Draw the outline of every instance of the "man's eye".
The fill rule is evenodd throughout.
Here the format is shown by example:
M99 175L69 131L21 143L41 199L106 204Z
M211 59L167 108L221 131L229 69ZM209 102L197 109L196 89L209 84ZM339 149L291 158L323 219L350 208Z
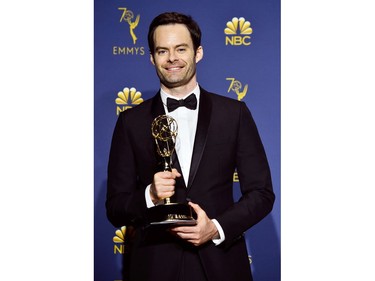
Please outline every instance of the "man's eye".
M187 49L183 48L179 48L178 51L179 53L180 51L180 53L185 51Z
M157 55L162 55L166 53L166 51L165 50L161 50L157 52L159 54Z

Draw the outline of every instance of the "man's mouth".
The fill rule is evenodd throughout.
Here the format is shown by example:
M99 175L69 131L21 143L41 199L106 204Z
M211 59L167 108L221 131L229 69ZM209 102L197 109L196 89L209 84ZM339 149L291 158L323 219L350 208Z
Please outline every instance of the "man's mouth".
M164 68L168 71L173 72L174 71L178 71L182 69L184 67L182 66L172 66Z

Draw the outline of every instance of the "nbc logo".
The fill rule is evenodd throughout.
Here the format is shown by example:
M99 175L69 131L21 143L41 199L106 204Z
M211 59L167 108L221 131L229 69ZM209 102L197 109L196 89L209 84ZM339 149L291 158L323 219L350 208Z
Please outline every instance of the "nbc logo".
M121 228L116 230L115 234L116 234L113 238L113 242L115 243L114 248L114 254L118 253L123 254L124 252L124 244L126 232L126 228L125 226L121 227Z
M250 39L251 37L248 35L252 34L253 29L249 26L251 25L249 21L247 21L242 17L239 18L235 17L232 20L227 22L226 27L223 32L227 35L225 40L225 44L228 45L228 44L236 46L241 45L245 45L247 46L251 44Z
M119 113L121 112L131 108L136 105L138 105L143 102L142 96L141 92L137 91L134 87L131 88L125 87L122 91L118 92L117 96L118 96L115 101L117 106L116 111L117 115L121 114Z

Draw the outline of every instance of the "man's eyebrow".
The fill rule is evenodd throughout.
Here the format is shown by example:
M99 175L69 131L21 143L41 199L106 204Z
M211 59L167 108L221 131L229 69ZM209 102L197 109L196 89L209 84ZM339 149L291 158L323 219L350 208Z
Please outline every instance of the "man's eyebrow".
M165 50L168 48L164 47L161 47L159 46L155 48L155 51L161 50Z
M177 49L176 48L182 47L186 47L190 46L186 43L181 43L183 44L179 44L173 47L173 48ZM167 50L168 48L169 47L158 46L154 49L157 50Z
M183 44L179 44L175 46L175 48L182 47L188 47L188 44L186 43L181 43Z

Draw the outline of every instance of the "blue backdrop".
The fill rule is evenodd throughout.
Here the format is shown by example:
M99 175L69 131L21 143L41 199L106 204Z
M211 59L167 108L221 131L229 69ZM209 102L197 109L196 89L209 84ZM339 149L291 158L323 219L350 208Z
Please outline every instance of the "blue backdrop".
M202 29L203 37L204 58L197 66L198 83L210 91L244 101L250 109L257 124L270 163L276 200L272 213L259 223L246 232L246 239L255 281L280 281L280 275L280 0L234 0L230 1L196 0L184 1L156 0L152 1L142 0L115 1L111 0L94 0L94 91L94 123L95 138L94 150L94 201L94 276L96 281L106 281L121 280L121 259L124 248L121 242L126 229L116 229L108 221L105 213L106 171L112 133L119 112L133 107L154 95L160 86L154 68L150 63L147 42L147 33L150 22L157 15L166 11L177 11L192 15ZM239 196L238 181L234 174L235 196Z

